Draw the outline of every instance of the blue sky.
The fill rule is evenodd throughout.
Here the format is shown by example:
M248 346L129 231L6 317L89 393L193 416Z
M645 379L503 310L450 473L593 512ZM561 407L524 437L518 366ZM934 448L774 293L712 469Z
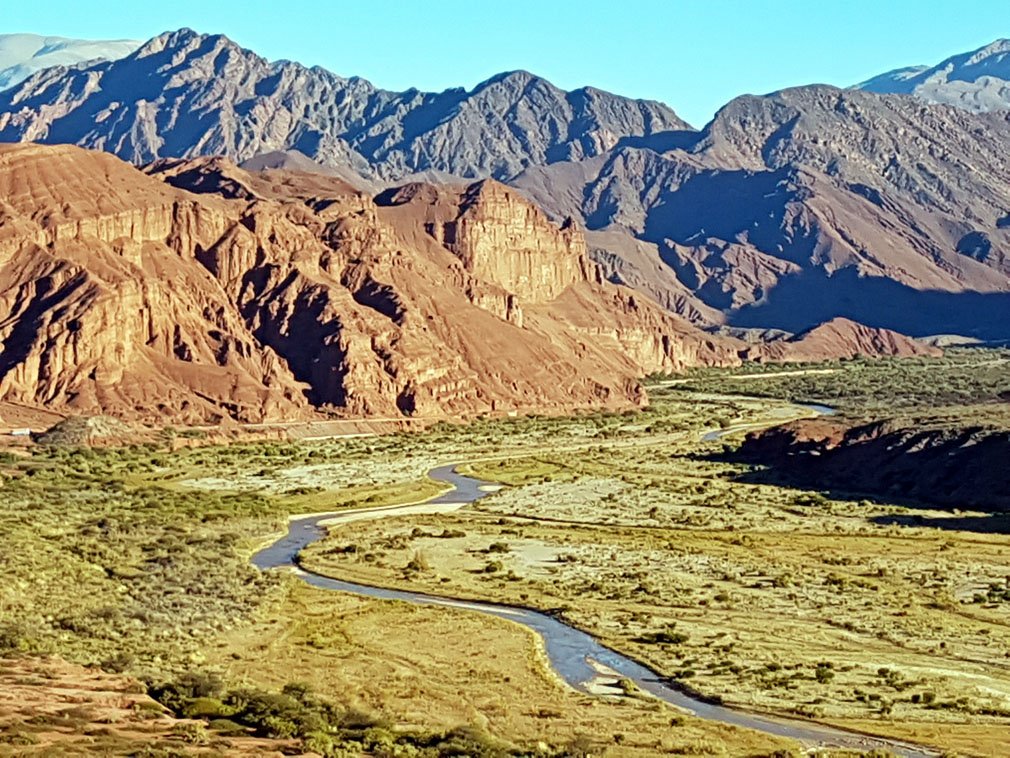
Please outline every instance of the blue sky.
M847 85L899 66L935 62L1010 34L1010 14L1001 0L849 0L707 0L584 0L580 2L541 0L429 0L422 2L263 0L187 0L135 2L49 0L45 2L3 3L0 32L29 32L87 38L145 38L183 25L207 33L222 33L269 58L285 58L324 66L340 74L362 76L383 87L433 89L472 85L502 70L528 69L567 89L589 84L623 94L663 100L696 126L702 126L719 106L740 93L763 93L793 85L820 82Z

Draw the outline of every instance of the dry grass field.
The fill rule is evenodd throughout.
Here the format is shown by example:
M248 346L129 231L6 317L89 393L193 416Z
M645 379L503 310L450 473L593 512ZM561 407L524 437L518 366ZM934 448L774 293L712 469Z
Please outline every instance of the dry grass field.
M687 392L679 385L654 390L652 413L608 430L605 444L570 449L562 445L470 464L463 471L510 487L455 514L345 524L303 555L303 565L318 572L362 582L401 587L466 598L489 599L559 612L562 617L699 691L732 704L799 715L976 755L1010 754L1010 544L1002 529L988 534L929 526L974 515L867 500L833 500L824 494L748 482L743 469L703 457L734 439L699 442L714 420L731 431L765 423L790 411L773 397L763 406L699 393L700 389L724 391L738 379L707 377L708 386ZM964 407L961 414L999 420L1006 408L991 405ZM863 368L842 366L835 381L855 387L847 373ZM849 412L868 413L867 403L853 398ZM883 525L898 516L916 526ZM922 363L925 371L960 369Z
M613 435L615 445L632 443L622 430L638 416L591 415L572 419L489 420L465 427L445 425L423 434L334 440L317 443L264 443L174 450L158 444L106 449L55 445L8 452L0 456L0 657L26 662L50 655L79 666L137 677L177 715L205 719L208 745L224 739L293 740L324 755L690 755L769 755L790 747L789 742L693 719L663 705L633 697L594 699L574 692L550 673L535 637L517 625L464 612L426 609L311 590L292 577L256 571L248 562L255 549L280 533L289 514L416 501L442 491L423 473L440 463L474 454L499 455L505 448L528 454L550 441L574 451ZM0 745L13 745L16 755L45 749L45 745L14 745L34 733L30 714L0 711ZM125 729L106 745L108 754L135 754ZM728 423L734 408L718 404L706 411Z
M694 719L641 696L589 697L572 690L550 673L536 638L518 625L460 610L424 608L311 589L288 574L259 572L248 563L253 550L281 532L290 514L413 502L443 491L424 474L436 465L461 461L465 472L506 485L500 492L460 511L344 524L302 555L302 565L339 578L547 609L705 695L745 707L805 717L936 746L952 755L1010 755L1010 547L1004 530L979 533L949 528L972 515L760 484L745 468L710 458L749 430L810 414L793 400L830 400L851 415L872 416L884 404L942 421L967 416L998 425L1005 414L999 375L977 370L979 404L963 405L975 364L1005 357L974 353L889 367L900 382L882 383L883 365L855 362L748 380L715 371L652 387L652 407L641 413L480 420L465 426L442 424L421 433L297 443L267 442L171 450L170 441L123 448L33 447L0 454L0 654L22 661L53 654L73 663L137 677L174 710L250 739L287 739L326 755L787 755L794 744ZM944 395L948 416L927 410L938 398L934 377L942 370L959 396ZM18 715L0 711L0 743L26 731ZM728 435L704 442L713 429Z

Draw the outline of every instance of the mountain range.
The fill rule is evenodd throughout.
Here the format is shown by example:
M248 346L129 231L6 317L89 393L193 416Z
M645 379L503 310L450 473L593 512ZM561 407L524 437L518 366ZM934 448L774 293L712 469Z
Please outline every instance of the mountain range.
M468 91L392 93L364 81L289 62L272 63L226 39L183 30L158 36L119 60L41 71L0 95L0 140L74 143L108 151L139 165L159 158L219 155L254 165L272 154L277 166L302 156L370 190L409 180L499 179L519 188L559 221L571 215L586 226L591 254L612 279L639 289L669 309L705 327L776 328L796 333L836 316L922 336L950 332L994 339L1009 336L1002 314L1009 289L1007 231L1010 200L1005 189L1006 119L1001 111L982 113L923 103L922 98L813 86L731 101L702 131L694 131L664 104L624 98L588 88L567 93L525 71L498 75ZM953 71L984 66L988 82L999 73L1003 42L960 58Z
M724 107L703 131L642 139L586 161L531 168L512 181L545 207L585 221L596 257L615 279L646 291L664 305L701 323L798 331L837 316L921 336L942 333L974 334L989 338L1008 337L1006 314L1010 312L1010 189L1006 149L1010 142L1007 112L976 114L950 107L926 105L912 98L815 86L787 90L764 97L742 96Z
M54 68L36 74L1 98L0 139L73 143L106 150L137 164L165 157L219 155L241 162L272 151L294 149L325 165L350 167L366 177L398 180L425 170L462 177L508 179L528 165L596 156L627 136L652 134L688 126L663 104L618 97L588 88L568 93L524 71L506 73L479 84L472 90L454 89L439 93L384 91L357 77L343 78L325 70L286 61L272 63L220 35L204 36L187 29L155 37L121 60L74 68ZM58 111L45 107L59 103Z
M78 145L119 158L62 147L6 148L2 154L0 318L0 396L10 401L142 415L150 408L186 419L229 417L250 420L329 410L363 415L470 414L504 409L634 405L642 400L636 376L693 365L873 354L914 354L931 350L901 335L957 334L992 340L1010 338L1010 111L934 96L942 82L971 83L990 92L1000 78L1001 42L928 71L893 73L849 89L817 85L734 99L697 131L665 105L586 88L567 92L526 71L502 73L468 90L390 92L322 69L266 60L222 36L183 30L157 36L117 59L79 61L39 70L0 94L0 141Z

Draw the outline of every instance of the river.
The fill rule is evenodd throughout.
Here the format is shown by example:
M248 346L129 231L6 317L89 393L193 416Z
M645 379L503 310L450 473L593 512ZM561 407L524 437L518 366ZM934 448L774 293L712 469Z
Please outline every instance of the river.
M452 607L491 615L521 624L537 633L542 640L551 667L564 681L577 690L588 692L589 683L600 679L601 666L613 672L612 678L627 678L644 691L697 717L797 740L808 747L831 747L863 750L884 749L904 758L927 758L939 754L931 750L896 741L872 737L805 720L764 715L703 700L688 693L674 682L640 663L605 646L592 636L549 615L520 607L455 599L343 581L306 571L297 565L296 556L306 546L327 536L329 528L351 520L376 519L408 515L412 512L435 512L457 510L490 494L496 488L492 483L459 474L455 465L444 465L429 471L430 478L452 485L449 492L420 504L343 511L292 519L287 534L259 552L251 560L261 570L293 568L304 582L321 589L353 593L361 596L423 605ZM704 440L716 439L737 430L732 428L705 434ZM819 413L834 412L825 406L806 406Z

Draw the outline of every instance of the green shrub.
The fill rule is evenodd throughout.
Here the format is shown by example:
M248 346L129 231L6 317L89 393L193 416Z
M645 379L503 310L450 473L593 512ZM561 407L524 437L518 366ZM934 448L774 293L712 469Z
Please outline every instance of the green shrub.
M246 728L230 719L220 718L212 719L208 722L208 728L223 735L246 733Z
M219 717L231 716L231 709L224 705L222 701L216 698L206 697L197 697L187 702L181 710L182 715L187 718L196 719L211 719Z
M126 652L120 652L102 661L100 665L103 670L110 673L120 674L126 671L133 665L135 660L134 656Z
M28 630L26 625L20 622L9 622L0 624L0 654L23 651L28 650L31 646L31 642Z
M187 722L176 724L172 729L172 734L179 737L188 744L204 746L209 743L209 737L206 725L201 722Z
M19 731L15 731L10 733L0 734L0 744L5 744L13 746L24 747L37 745L39 741L37 737L27 732Z
M151 697L172 711L181 715L190 701L201 698L212 698L222 694L223 684L218 674L190 672L182 676L176 681L153 686L148 690Z
M685 633L676 631L673 624L666 629L654 632L645 633L633 640L642 644L659 644L680 645L689 641L689 635Z
M815 680L822 684L826 684L832 681L836 674L829 668L819 665L815 671Z

